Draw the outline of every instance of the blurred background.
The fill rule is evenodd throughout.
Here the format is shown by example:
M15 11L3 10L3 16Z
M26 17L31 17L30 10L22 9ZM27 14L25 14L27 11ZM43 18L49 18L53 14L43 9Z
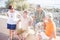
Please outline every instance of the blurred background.
M12 4L14 8L20 12L21 12L26 9L27 9L32 12L34 11L37 5L41 5L41 6L47 13L50 12L53 14L54 21L56 25L56 31L57 29L56 33L57 31L57 37L58 39L56 40L59 40L60 34L60 0L0 0L0 36L1 34L2 33L7 34L9 33L5 33L9 31L6 29L6 23L7 17L4 15L6 14L8 10L8 6L11 4Z

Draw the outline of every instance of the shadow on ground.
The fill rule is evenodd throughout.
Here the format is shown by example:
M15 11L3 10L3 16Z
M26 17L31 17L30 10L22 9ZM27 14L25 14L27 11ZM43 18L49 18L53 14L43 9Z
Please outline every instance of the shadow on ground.
M7 34L0 33L0 40L8 40L9 36L5 35ZM19 40L17 38L13 38L13 40Z

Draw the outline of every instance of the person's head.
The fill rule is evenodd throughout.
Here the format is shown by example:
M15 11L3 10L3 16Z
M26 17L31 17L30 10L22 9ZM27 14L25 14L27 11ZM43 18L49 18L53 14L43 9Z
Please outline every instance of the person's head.
M37 5L37 6L36 10L39 11L43 10L42 9L40 5Z
M52 13L48 13L46 16L47 19L53 19L53 17Z
M9 5L9 10L13 11L14 9L12 5Z
M23 14L24 17L27 17L28 13L27 11L24 11Z
M12 14L14 11L14 9L12 5L9 5L9 9Z

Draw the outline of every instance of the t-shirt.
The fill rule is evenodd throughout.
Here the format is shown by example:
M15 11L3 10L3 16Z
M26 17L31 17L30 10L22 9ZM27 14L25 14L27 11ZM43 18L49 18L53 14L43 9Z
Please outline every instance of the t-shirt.
M10 24L16 24L18 20L18 18L19 12L15 10L12 14L9 10L8 13L7 11L8 17L7 23Z
M54 34L55 32L54 38L56 38L56 28L54 22L51 20L49 20L46 22L45 23L46 28L45 26L45 32L48 37L50 37L54 31Z
M31 20L31 18L29 17L25 18L23 17L22 16L20 20L22 21L19 23L19 29L22 28L23 29L27 29L29 25L29 23Z
M40 14L37 10L35 13L36 21L35 19L36 23L41 22L43 22L43 18L45 17L45 11L42 11Z

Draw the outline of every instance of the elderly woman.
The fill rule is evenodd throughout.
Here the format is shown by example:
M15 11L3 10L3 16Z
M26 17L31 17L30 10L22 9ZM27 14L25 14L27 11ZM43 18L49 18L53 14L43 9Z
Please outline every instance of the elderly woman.
M46 36L50 39L48 40L53 40L51 39L56 40L56 28L55 24L53 20L52 14L50 13L48 13L45 18L44 21L45 32Z

